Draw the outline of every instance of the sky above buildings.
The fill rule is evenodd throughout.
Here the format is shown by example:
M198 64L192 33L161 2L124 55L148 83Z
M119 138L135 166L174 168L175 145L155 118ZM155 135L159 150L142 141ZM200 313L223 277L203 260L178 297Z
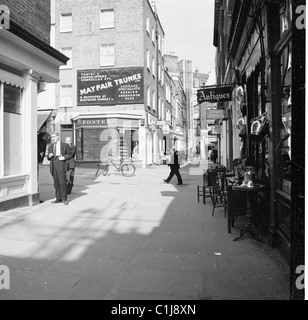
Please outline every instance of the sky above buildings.
M173 52L182 59L192 60L194 71L197 66L200 73L207 73L213 69L215 65L215 48L213 45L214 8L215 0L155 0L160 20L165 32L165 51Z

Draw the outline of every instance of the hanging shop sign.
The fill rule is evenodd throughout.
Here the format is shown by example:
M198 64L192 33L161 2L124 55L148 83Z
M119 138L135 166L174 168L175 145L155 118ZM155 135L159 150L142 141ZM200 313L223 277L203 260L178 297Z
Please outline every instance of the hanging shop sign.
M142 67L128 67L126 68L94 69L90 70L77 70L77 102L78 106L100 105L131 104L144 104L144 71Z
M209 121L210 119L213 120L224 119L228 118L226 116L226 110L222 109L209 109L208 108L206 117Z
M163 126L163 134L168 135L170 132L170 128L168 124L167 124Z
M231 86L226 86L214 87L212 86L203 88L203 89L198 90L197 95L198 103L200 104L204 102L218 103L223 102L232 101L232 86L230 85Z

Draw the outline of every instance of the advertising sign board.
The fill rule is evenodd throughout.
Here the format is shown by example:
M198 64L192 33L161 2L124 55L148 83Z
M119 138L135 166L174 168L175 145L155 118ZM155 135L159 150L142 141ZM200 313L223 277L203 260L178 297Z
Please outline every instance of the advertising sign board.
M101 105L142 104L144 103L144 74L143 67L128 67L124 68L97 69L87 70L77 70L77 102L78 106Z

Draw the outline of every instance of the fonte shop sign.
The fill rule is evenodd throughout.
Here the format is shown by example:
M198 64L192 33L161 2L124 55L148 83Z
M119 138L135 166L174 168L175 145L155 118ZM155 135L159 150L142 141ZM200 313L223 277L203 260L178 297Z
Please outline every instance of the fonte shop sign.
M210 86L212 87L206 87L202 89L198 90L197 95L198 103L200 104L204 102L217 103L221 102L232 101L232 86L214 87Z

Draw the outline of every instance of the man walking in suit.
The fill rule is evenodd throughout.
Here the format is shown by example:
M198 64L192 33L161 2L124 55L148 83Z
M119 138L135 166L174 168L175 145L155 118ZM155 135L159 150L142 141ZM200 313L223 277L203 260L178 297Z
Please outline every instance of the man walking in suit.
M51 203L58 203L63 202L64 205L68 205L67 197L66 182L65 162L73 157L69 145L60 141L58 132L51 135L52 143L48 148L48 155L47 157L50 162L50 171L53 177L56 196L56 200Z
M182 178L179 172L180 167L178 157L178 153L175 149L171 148L170 151L170 160L168 165L170 168L171 169L169 177L165 180L164 181L165 183L169 183L173 177L175 175L176 175L178 180L178 184L176 185L182 185L183 183Z
M75 156L77 148L76 146L72 144L72 139L69 137L67 137L65 141L65 143L69 145L71 151L72 157L72 158L66 161L66 172L67 190L67 195L70 195L72 190L74 179L74 174L76 165L75 160Z

